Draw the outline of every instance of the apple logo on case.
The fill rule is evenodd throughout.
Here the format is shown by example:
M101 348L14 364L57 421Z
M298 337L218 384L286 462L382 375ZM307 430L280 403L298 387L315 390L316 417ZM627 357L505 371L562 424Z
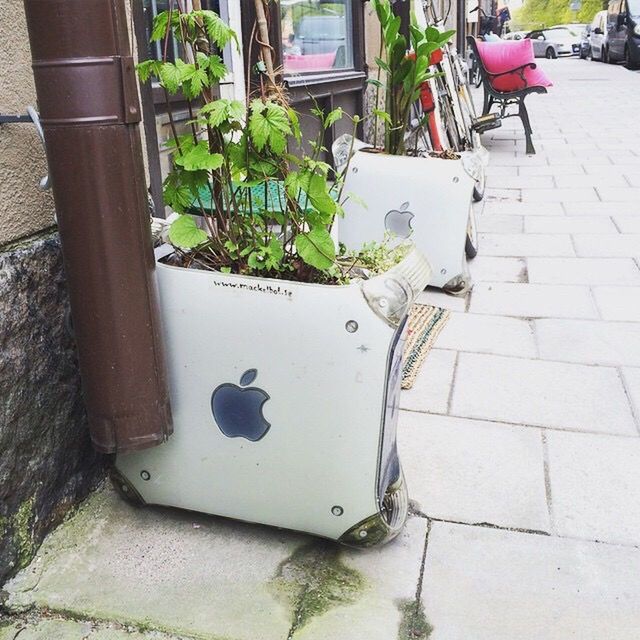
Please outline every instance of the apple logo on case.
M270 423L265 420L262 411L264 405L270 397L265 391L256 387L248 387L255 379L258 373L256 369L249 369L243 373L240 379L240 386L229 383L220 384L213 392L211 398L211 404L214 420L224 435L231 438L242 437L255 442L264 437L270 427Z
M411 226L411 222L415 215L409 211L408 212L409 202L405 202L400 206L399 210L390 210L385 217L385 226L386 230L398 237L405 238L409 237L413 230Z

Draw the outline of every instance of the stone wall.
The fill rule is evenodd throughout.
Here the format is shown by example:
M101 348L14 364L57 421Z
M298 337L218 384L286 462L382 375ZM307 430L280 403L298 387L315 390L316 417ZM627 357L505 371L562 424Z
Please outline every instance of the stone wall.
M89 441L87 423L81 396L75 348L68 316L68 301L58 235L50 233L0 250L0 583L29 561L46 533L60 522L71 507L84 497L103 476L105 460L93 452Z

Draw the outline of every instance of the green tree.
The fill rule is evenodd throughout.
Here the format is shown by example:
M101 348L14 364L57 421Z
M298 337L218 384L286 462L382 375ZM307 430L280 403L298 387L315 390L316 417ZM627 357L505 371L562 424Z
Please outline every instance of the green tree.
M514 11L513 26L522 29L531 29L548 27L554 25L574 22L589 23L597 12L606 7L606 0L582 0L581 7L577 13L570 9L570 0L526 0L520 10Z

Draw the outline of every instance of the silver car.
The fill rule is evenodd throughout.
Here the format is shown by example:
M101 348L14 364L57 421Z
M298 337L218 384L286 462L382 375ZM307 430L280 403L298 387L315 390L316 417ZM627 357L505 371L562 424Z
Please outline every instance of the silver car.
M607 15L607 11L601 11L596 13L591 25L590 47L591 51L591 59L595 61L603 61L606 48Z
M549 59L553 59L562 56L578 55L580 48L579 38L568 29L564 28L555 28L531 32L525 37L532 40L535 57L544 57Z

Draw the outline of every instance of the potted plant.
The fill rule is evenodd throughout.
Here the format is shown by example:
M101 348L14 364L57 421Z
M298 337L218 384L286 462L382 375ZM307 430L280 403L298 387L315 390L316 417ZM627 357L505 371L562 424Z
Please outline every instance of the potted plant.
M116 486L140 502L169 505L305 531L361 546L388 540L399 532L407 515L406 491L395 445L403 329L412 297L428 283L429 264L411 245L371 244L356 253L337 248L329 230L345 204L344 183L331 184L331 168L320 159L322 144L314 140L310 155L299 152L301 133L296 112L288 105L284 88L278 83L270 61L262 1L256 0L259 23L254 31L261 49L259 91L244 103L213 97L212 86L227 72L217 53L236 36L213 11L170 9L155 18L152 38L167 43L172 34L180 43L185 59L143 62L138 68L143 82L154 77L167 94L182 91L191 114L188 130L181 134L171 116L173 167L164 184L164 200L176 214L165 232L169 243L158 251L157 271L175 430L168 442L148 451L117 456ZM339 109L326 114L316 111L323 129L345 115Z
M400 31L401 18L394 15L389 0L372 0L381 28L381 55L377 58L378 78L369 80L376 86L376 104L379 104L379 92L384 91L384 110L374 109L374 116L384 124L384 140L381 148L377 147L378 129L376 125L372 148L360 148L346 164L354 145L349 136L341 137L334 146L334 155L345 163L342 172L348 191L361 194L367 206L366 212L349 200L344 207L348 215L339 227L341 241L355 247L373 240L379 241L388 232L404 238L411 237L418 247L428 255L433 269L432 284L454 293L465 293L471 286L466 266L465 247L470 216L474 181L465 168L465 161L458 153L431 153L419 144L418 127L408 135L412 106L419 100L422 88L434 76L430 69L432 58L450 38L454 31L441 32L433 26L421 27L414 23L410 24L408 40ZM383 73L386 81L380 82Z

